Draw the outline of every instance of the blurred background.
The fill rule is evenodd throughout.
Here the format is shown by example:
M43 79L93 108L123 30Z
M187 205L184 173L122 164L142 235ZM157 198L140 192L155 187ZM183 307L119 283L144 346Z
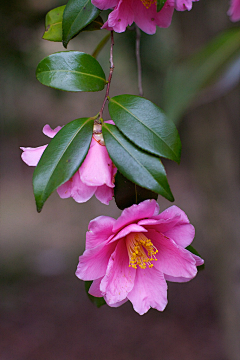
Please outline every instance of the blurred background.
M240 35L236 32L240 23L232 24L227 15L229 3L223 0L198 1L190 12L174 12L172 25L167 29L158 29L155 36L142 35L141 40L144 96L162 107L177 124L183 145L181 166L165 161L169 182L177 205L185 211L196 228L196 236L193 245L205 260L205 270L200 272L192 282L181 284L169 283L168 297L169 303L163 314L152 309L146 315L140 316L134 312L129 302L116 309L105 306L98 309L88 300L83 283L74 276L79 256L83 251L88 222L98 215L119 216L120 212L113 201L106 207L93 198L87 204L77 204L71 199L61 200L56 192L49 198L40 214L36 212L31 182L33 170L21 161L19 146L34 147L45 144L49 141L42 133L43 125L48 124L53 128L80 117L96 115L102 104L104 93L64 93L41 85L35 78L35 70L38 62L51 53L65 50L60 43L53 43L41 39L44 32L44 19L47 12L53 8L64 4L63 0L1 0L1 49L0 72L2 83L0 90L1 122L1 186L0 299L0 360L86 360L154 359L169 360L240 360L240 354L240 193L239 189L240 87ZM123 93L138 94L135 52L135 31L115 35L114 61L115 67L110 96ZM70 42L68 49L83 51L91 54L105 34L105 30L82 34ZM98 58L107 75L109 70L109 43ZM158 201L162 210L171 205L168 201L159 196Z

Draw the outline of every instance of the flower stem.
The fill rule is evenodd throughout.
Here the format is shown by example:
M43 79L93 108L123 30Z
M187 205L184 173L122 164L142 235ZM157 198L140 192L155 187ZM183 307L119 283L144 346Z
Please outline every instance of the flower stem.
M138 80L138 84L139 96L143 96L142 79L141 59L140 54L140 41L141 33L140 29L136 26L136 56L137 64Z
M109 92L111 81L114 68L113 57L113 50L114 42L113 31L111 31L111 39L110 56L110 60L109 58L110 66L110 70L108 80L106 92L102 107L99 113L100 120L102 118L103 112L107 99L109 95Z

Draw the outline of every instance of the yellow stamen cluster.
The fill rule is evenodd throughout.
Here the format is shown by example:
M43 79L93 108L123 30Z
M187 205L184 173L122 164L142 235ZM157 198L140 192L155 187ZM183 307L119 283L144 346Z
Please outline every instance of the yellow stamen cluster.
M138 266L143 269L145 269L147 264L150 269L154 265L150 262L158 260L155 256L158 252L157 248L154 246L150 239L149 239L142 233L131 233L127 235L126 239L126 243L129 259L129 267L133 267L133 268L137 269L137 265Z
M141 0L142 4L148 9L152 4L157 4L157 1L155 0Z

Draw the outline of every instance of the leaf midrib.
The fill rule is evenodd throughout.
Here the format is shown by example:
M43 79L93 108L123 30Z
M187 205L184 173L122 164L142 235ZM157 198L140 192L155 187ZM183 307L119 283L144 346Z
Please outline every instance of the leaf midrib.
M69 34L72 29L72 28L74 25L77 19L81 13L83 8L84 8L89 1L90 0L87 0L84 4L81 9L78 13L71 25L68 32L67 31L66 38L67 41Z
M165 141L161 138L159 136L154 130L150 128L145 124L137 117L130 111L122 105L116 101L112 99L110 100L116 103L115 104L119 105L122 109L126 110L130 115L140 122L140 123L154 134L167 146L167 148L171 150L171 152L176 156L177 160L178 158L177 154L173 151Z
M39 71L38 75L40 74L54 72L66 72L75 73L81 75L83 75L91 77L97 78L104 81L106 84L106 82L105 78L102 78L99 76L91 74L78 71L74 70L51 70L47 71Z

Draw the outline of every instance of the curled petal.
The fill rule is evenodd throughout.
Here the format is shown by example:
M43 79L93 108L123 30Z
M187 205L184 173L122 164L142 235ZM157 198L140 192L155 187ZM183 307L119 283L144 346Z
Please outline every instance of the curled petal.
M98 186L95 193L96 198L102 203L106 205L109 205L109 203L112 199L114 194L114 192L113 188L109 187L106 185L101 185L103 186Z
M100 285L102 278L101 276L101 278L94 280L91 285L88 292L89 294L95 297L101 297L103 296L100 290Z
M43 128L43 130L42 130L45 135L51 138L52 138L61 130L62 126L58 126L54 129L52 129L47 123Z
M86 249L92 248L102 244L102 243L107 241L112 234L112 230L113 226L116 221L116 220L110 217L106 216L100 216L89 222L88 231L86 234Z
M21 150L23 150L23 152L21 155L22 160L29 166L37 166L38 163L43 153L47 146L48 145L44 145L36 148L26 147L20 147Z
M156 201L157 200L150 199L152 200L146 200L137 205L135 205L135 204L130 207L123 210L121 215L117 220L114 226L113 231L117 232L118 231L123 227L129 224L141 219L151 217L154 213L157 206L158 209L158 205Z

